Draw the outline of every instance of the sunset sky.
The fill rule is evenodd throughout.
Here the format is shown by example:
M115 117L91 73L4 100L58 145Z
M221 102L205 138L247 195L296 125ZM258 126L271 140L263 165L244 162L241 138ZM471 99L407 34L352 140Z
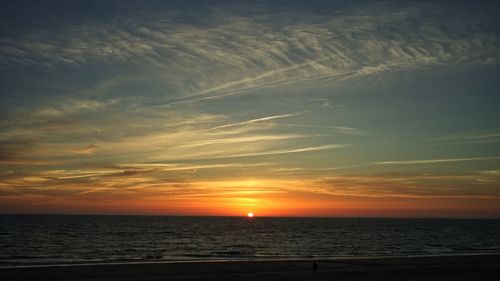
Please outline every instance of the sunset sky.
M500 217L500 3L493 1L230 1L154 1L2 1L0 5L0 213L215 215L243 216L252 211L257 216L470 217Z

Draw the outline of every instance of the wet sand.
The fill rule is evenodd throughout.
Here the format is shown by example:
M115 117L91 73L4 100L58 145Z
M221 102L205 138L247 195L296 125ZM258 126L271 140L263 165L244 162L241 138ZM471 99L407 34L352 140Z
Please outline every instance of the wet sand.
M240 281L253 280L263 281L272 280L348 280L352 281L361 280L437 280L441 281L454 280L500 280L500 255L476 255L472 256L409 257L405 258L340 259L334 260L318 260L318 274L313 274L312 260L258 261L200 262L158 263L83 265L4 268L0 268L0 280L127 280L142 280L146 281L157 280L236 280Z

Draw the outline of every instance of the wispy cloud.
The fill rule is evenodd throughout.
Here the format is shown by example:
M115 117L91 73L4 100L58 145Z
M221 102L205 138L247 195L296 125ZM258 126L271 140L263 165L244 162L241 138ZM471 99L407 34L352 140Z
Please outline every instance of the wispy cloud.
M496 131L491 131L489 132L463 133L450 135L434 138L428 139L427 141L429 146L458 145L476 144L483 143L496 143L500 142L500 133Z
M294 113L286 114L269 116L256 118L241 122L223 125L211 128L214 130L226 128L236 126L240 126L255 123L268 121L278 119L291 117L303 115L304 114L308 112L296 112L298 113Z
M273 141L293 139L297 138L314 137L310 135L286 134L281 135L273 135L253 136L233 138L219 138L210 140L206 140L190 143L184 145L180 145L180 147L188 148L191 147L197 147L218 144L229 144L249 142Z
M248 153L236 154L220 156L221 157L213 157L216 158L226 158L245 157L260 156L275 155L286 154L297 153L317 151L325 150L338 149L338 148L345 147L345 145L333 144L329 144L331 145L324 145L308 147L295 148L289 149L275 150L258 152Z
M271 122L273 123L268 123L270 124L278 126L290 127L305 128L309 128L324 129L333 130L339 133L350 135L365 135L369 134L368 132L360 130L355 128L342 126L324 125L299 124L281 123Z
M0 56L4 69L14 66L23 67L39 64L53 67L55 65L84 65L93 60L101 60L108 63L131 61L155 66L162 70L161 75L170 82L173 91L184 91L171 99L171 104L231 95L241 90L293 83L315 79L330 79L365 76L397 69L408 69L461 62L498 61L498 43L490 29L482 29L480 23L486 20L487 15L478 16L469 12L470 8L462 5L455 5L455 13L444 16L436 11L445 11L430 4L388 8L389 3L352 8L328 17L307 12L287 11L270 13L263 9L249 9L256 17L252 20L242 16L232 15L230 10L219 10L224 16L225 21L217 21L212 25L176 24L172 14L159 11L149 11L125 18L118 18L108 23L92 22L87 25L60 31L57 36L65 40L56 40L38 34L48 34L48 30L39 30L13 38L3 38ZM446 26L461 26L455 30L462 36L451 36L446 33ZM396 27L387 31L383 27ZM360 45L359 37L365 38Z
M453 135L436 138L429 139L429 141L444 141L465 140L476 140L491 139L495 139L500 138L500 133L498 132L491 132L493 133L478 134L474 134L474 135L470 134L466 135Z
M61 163L59 162L47 160L24 159L1 159L0 162L0 164L11 165L56 165Z
M69 152L79 154L90 154L95 152L95 151L99 146L94 144L90 144L90 145L81 146L79 147L75 147L68 149Z
M483 161L496 160L500 160L500 157L473 157L469 158L459 158L437 159L416 160L388 161L374 162L371 164L380 165L404 165L425 164L432 164L443 163L454 162L475 161Z
M202 169L213 169L236 168L241 168L263 166L267 166L273 163L230 163L208 164L190 164L172 163L168 164L152 163L139 163L135 164L120 164L115 167L122 169L152 169L156 171L183 171L187 170L192 171Z

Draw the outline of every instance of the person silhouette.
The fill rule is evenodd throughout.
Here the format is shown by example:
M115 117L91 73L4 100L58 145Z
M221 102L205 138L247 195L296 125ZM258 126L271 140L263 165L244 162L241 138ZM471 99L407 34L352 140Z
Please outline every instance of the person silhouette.
M317 272L318 265L316 261L313 261L313 269L315 275Z

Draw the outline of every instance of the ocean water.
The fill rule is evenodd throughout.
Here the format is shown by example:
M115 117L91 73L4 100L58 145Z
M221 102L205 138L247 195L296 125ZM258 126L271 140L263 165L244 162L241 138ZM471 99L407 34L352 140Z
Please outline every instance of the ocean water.
M500 220L446 219L374 219L352 218L255 218L251 219L239 217L172 217L150 216L76 216L42 215L0 215L0 266L46 264L118 262L209 260L254 259L313 258L432 255L461 254L500 253Z

